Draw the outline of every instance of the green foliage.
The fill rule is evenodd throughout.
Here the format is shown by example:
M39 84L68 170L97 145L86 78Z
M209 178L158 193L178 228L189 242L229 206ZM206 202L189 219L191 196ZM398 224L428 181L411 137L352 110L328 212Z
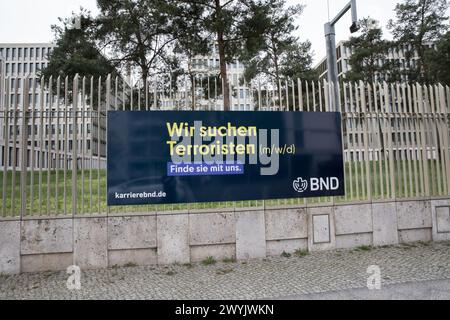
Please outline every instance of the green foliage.
M444 85L450 85L450 31L438 41L435 51L428 51L426 57L429 62L430 77L432 81L441 83Z
M255 43L252 48L246 48L241 57L247 64L245 75L246 80L249 81L259 76L265 77L274 83L279 83L281 78L301 78L305 80L312 80L316 78L314 72L311 71L312 59L310 41L302 42L292 33L299 28L294 24L303 11L304 5L298 5L286 7L286 0L272 0L267 2L267 6L260 8L259 15L258 26L249 26L263 31L256 38Z
M370 251L374 248L371 246L363 245L358 247L354 250L357 251Z
M206 51L203 43L212 43L217 44L220 63L220 81L224 83L223 90L224 108L228 111L230 107L227 64L238 58L251 56L258 52L262 42L261 36L265 26L263 24L265 13L271 5L280 0L233 0L227 1L213 0L175 0L170 2L173 9L169 10L177 17L183 17L174 19L174 24L181 28L178 33L182 32L188 36L184 39L178 35L178 48L191 57L197 52ZM182 12L191 12L191 15L183 15Z
M215 261L214 257L210 256L211 257L208 257L202 261L202 264L206 266L212 265L216 264L216 259Z
M450 3L446 0L406 0L396 5L396 21L391 20L388 26L399 46L408 47L406 61L416 54L418 55L418 63L409 67L406 73L410 81L429 82L433 79L429 60L427 59L428 51L435 50L426 45L437 41L447 31L449 27L448 23L449 19L447 12Z
M107 48L113 57L112 61L116 64L127 69L138 68L143 84L147 81L150 71L157 72L165 72L177 69L178 63L172 54L175 37L173 33L173 25L171 17L171 7L165 0L97 0L100 13L95 22L95 36L103 47Z
M389 49L394 48L395 44L389 41L383 39L383 34L382 29L377 26L377 21L367 17L359 21L361 28L359 36L353 37L346 43L346 47L350 48L353 52L349 61L351 70L345 74L347 81L359 82L357 81L372 82L381 82L383 81L392 82L400 80L398 70L399 66L397 61L386 59Z
M304 257L308 255L309 255L309 254L308 250L297 249L294 253L295 256L300 257Z
M92 76L97 81L99 77L110 74L114 77L117 73L116 68L97 48L93 37L94 21L89 12L82 8L79 14L72 13L72 19L80 18L80 28L75 28L70 26L67 20L59 19L61 25L53 25L52 29L55 35L55 40L56 46L48 58L50 63L38 75L48 80L52 76L51 88L55 94L57 89L56 78L61 77L60 88L60 92L63 98L67 86L69 104L72 100L71 90L73 87L74 76L78 74L80 81L84 76L89 81ZM94 86L93 97L98 96L98 87ZM97 98L92 103L95 110ZM67 83L65 78L67 76Z
M109 73L115 73L115 68L100 52L96 47L95 40L92 36L93 19L87 11L83 10L77 15L73 14L73 18L80 17L81 29L69 27L68 22L58 18L62 25L53 25L52 29L55 35L56 46L49 58L49 62L48 67L41 71L41 75L47 78L51 76L54 78L67 76L72 77L78 74L82 77L95 77L103 76Z

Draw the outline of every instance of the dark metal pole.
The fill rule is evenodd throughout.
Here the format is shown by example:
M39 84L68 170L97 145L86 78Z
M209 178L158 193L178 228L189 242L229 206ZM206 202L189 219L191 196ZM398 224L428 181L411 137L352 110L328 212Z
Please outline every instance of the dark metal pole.
M336 41L335 36L335 25L350 9L352 16L352 24L349 30L353 33L358 31L359 29L357 21L357 15L356 0L351 0L339 13L333 20L325 24L324 28L326 41L327 60L328 76L328 82L330 87L329 91L329 95L330 107L331 111L339 112L341 109L340 107L339 90L338 69L337 64Z
M328 75L329 91L330 111L336 111L336 112L340 110L340 104L338 84L338 78L337 57L336 53L335 30L335 26L328 22L325 26L326 49L327 51L327 63Z

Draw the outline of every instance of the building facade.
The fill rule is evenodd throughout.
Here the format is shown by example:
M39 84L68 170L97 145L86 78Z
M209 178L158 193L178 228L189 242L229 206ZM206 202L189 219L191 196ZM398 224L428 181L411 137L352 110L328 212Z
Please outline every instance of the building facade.
M168 110L181 106L181 109L216 110L223 110L223 97L221 88L222 84L219 78L220 72L220 61L218 47L219 46L215 45L210 47L210 54L206 55L198 55L187 61L185 67L187 73L191 75L192 79L187 81L189 85L185 85L177 95L161 98L161 109ZM250 86L243 81L243 77L245 70L245 65L236 59L232 62L227 64L227 70L230 93L230 109L233 111L249 111L255 109L254 100Z
M411 48L406 46L399 46L394 48L390 48L385 56L377 62L381 65L387 60L394 62L399 66L400 71L404 71L409 69L414 68L419 58L416 52L410 58L407 53L411 51ZM350 60L355 50L349 46L347 41L342 41L337 44L336 49L338 76L339 80L345 80L347 71L348 73L351 69ZM327 59L325 56L316 66L314 69L319 72L319 80L327 79L328 74ZM401 81L408 81L407 74L401 74ZM381 82L387 76L380 73L379 78ZM429 43L425 45L430 48L434 48L435 44Z
M48 66L50 56L55 46L53 43L0 43L0 77L1 81L0 92L0 125L2 129L0 133L0 167L14 168L20 166L22 153L18 145L22 138L22 126L16 124L26 101L28 102L26 135L27 145L27 152L26 167L36 169L41 168L60 169L64 167L72 168L73 147L76 146L77 161L80 166L92 165L92 161L87 161L88 154L96 158L96 166L100 166L100 158L106 156L106 126L104 117L93 116L89 113L90 107L88 103L79 103L77 116L84 119L73 119L73 103L63 103L64 92L57 100L55 90L48 85L48 79L44 79L45 86L41 87L40 71ZM82 100L81 94L78 94L78 101ZM14 109L20 113L15 114Z

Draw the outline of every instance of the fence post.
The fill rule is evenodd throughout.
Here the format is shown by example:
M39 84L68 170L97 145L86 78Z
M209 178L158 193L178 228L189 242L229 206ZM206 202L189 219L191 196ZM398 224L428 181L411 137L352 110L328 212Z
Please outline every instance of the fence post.
M27 113L29 104L28 85L28 75L23 79L22 94L23 99L22 108L21 136L21 142L20 146L21 154L21 179L20 183L21 205L20 218L22 219L24 214L26 213L26 202L27 198L26 191L27 167L27 153L28 149L27 144L27 136L28 138L27 129Z
M73 115L73 121L72 144L72 215L75 216L77 212L77 166L78 162L77 155L77 138L78 140L77 133L77 122L78 100L78 74L76 74L73 81L73 94L72 92L73 99L72 103L73 105L72 109Z
M366 175L366 188L367 196L368 200L372 201L372 190L371 179L370 168L369 145L368 124L370 117L370 108L367 108L366 101L366 87L363 81L360 81L360 90L359 90L361 97L361 118L363 122L362 126L364 138L365 165Z
M105 110L105 142L106 140L105 147L105 159L107 159L107 153L108 151L107 146L107 142L108 122L108 111L110 107L111 89L111 74L109 74L106 81L106 94L105 101L106 99ZM105 198L107 202L108 193L106 188L105 194ZM108 216L109 212L109 208L107 205L106 209L106 213ZM105 173L107 177L107 163L105 167Z
M3 217L6 217L7 211L6 212L7 186L8 177L9 157L9 138L10 134L9 127L9 116L10 96L11 98L10 91L10 85L11 81L9 77L6 76L4 86L5 84L5 96L3 114L4 112L4 131L3 135L4 145L4 152L3 156L4 160L3 185L2 192L2 213Z

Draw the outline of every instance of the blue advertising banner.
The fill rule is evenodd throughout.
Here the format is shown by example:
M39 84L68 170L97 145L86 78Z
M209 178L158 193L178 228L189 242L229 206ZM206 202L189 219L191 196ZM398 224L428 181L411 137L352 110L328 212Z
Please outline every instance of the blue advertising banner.
M182 203L279 199L344 195L344 178L340 113L276 112L242 112L144 111L109 111L108 115L107 170L108 205L125 205Z

